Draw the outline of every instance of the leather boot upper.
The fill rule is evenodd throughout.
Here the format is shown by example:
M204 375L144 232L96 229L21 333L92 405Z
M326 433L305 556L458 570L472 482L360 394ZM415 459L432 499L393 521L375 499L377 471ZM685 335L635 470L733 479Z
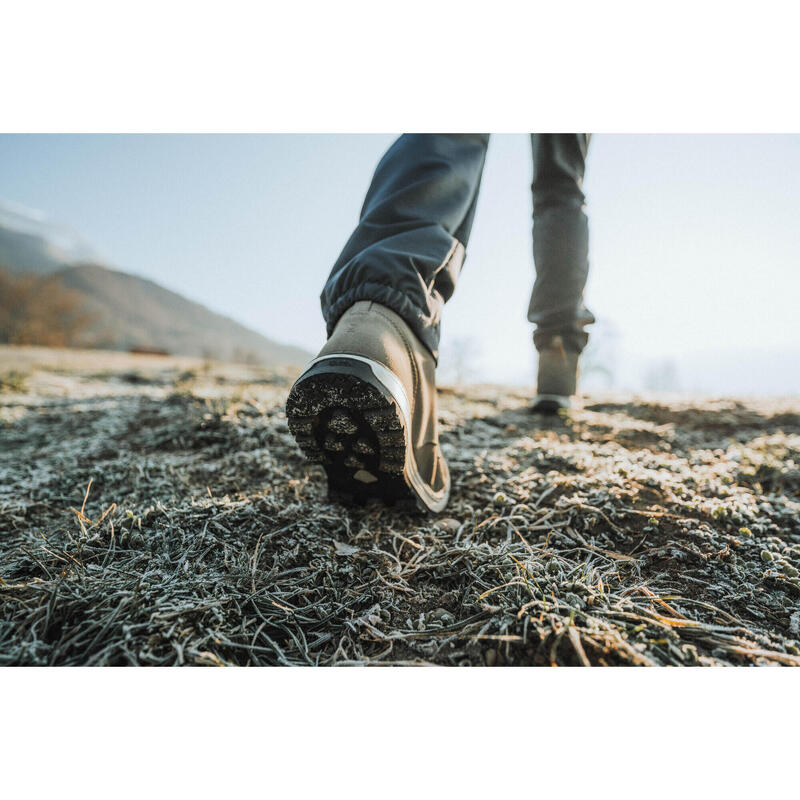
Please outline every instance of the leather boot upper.
M435 363L432 355L417 338L402 318L389 308L370 301L360 301L351 306L339 320L332 334L318 356L350 354L366 357L387 367L404 385L411 407L411 442L420 475L435 492L441 491L448 481L447 466L441 454L438 443L435 382Z
M565 347L561 336L555 336L548 344L539 351L537 392L541 395L554 395L568 397L575 394L577 389L577 374L579 353Z

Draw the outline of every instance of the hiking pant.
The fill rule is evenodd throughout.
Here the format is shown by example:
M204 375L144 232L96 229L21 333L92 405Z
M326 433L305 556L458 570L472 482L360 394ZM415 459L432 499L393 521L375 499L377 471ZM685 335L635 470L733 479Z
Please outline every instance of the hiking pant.
M402 317L438 361L442 308L452 295L465 258L489 139L489 134L406 134L397 139L379 162L362 208L359 224L346 243L322 290L321 303L329 337L342 314L357 301L368 300L388 306ZM588 228L582 184L589 134L531 134L533 161L533 246L536 277L528 311L528 320L536 324L533 341L539 350L555 335L563 336L564 345L580 353L588 339L583 326L595 320L582 301L588 273Z

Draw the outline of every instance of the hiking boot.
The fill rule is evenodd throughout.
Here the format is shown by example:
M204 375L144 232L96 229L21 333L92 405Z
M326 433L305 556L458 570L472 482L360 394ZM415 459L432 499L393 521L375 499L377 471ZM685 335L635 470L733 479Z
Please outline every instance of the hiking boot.
M318 357L307 366L290 391L286 407L289 428L307 459L322 465L326 472L331 499L362 504L372 497L391 504L410 500L424 509L439 512L446 506L450 489L449 471L438 444L434 359L401 317L387 307L368 301L359 301L344 313Z
M532 411L542 413L555 413L561 409L568 409L571 405L571 396L576 393L579 353L565 348L562 336L554 336L550 342L539 351L537 390L537 395L533 402Z

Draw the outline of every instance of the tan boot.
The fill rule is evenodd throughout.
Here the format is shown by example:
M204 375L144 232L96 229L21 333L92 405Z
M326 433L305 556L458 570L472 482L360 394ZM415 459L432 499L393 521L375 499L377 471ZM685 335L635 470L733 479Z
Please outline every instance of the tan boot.
M537 395L533 402L532 411L542 413L555 413L561 409L568 409L571 405L571 397L576 393L577 387L578 365L579 354L572 350L565 349L561 336L555 336L539 353L537 389Z
M438 444L434 359L400 316L383 305L360 300L342 316L329 340L292 387L286 406L289 428L308 459L323 465L327 474L330 495L335 499L362 503L372 497L390 503L411 499L431 511L440 512L447 504L450 488L449 471Z

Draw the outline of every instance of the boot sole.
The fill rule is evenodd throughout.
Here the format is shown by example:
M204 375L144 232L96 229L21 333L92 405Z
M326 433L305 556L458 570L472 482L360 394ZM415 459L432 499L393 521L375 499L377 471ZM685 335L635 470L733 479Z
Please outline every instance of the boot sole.
M570 409L572 405L570 397L562 395L540 394L534 399L531 409L532 413L555 414L562 410L566 410Z
M420 481L410 448L406 421L409 415L407 397L398 380L383 366L364 358L344 356L323 357L312 363L292 387L286 405L288 425L299 447L310 462L321 464L326 471L330 500L349 505L363 505L374 498L390 505L438 511L448 499L425 498L424 487L414 488Z

